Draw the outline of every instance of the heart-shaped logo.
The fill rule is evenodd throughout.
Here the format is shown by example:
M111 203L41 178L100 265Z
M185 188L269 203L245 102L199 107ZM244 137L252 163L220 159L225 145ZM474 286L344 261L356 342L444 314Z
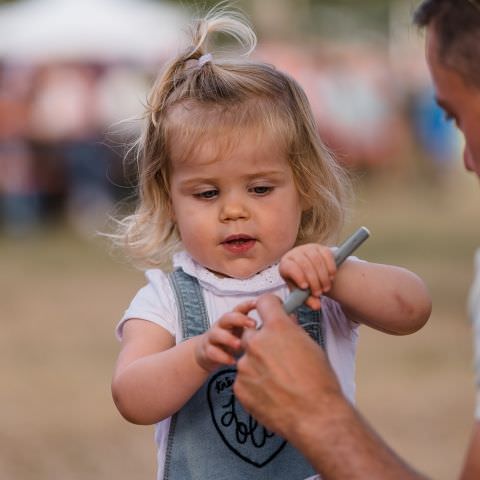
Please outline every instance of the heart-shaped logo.
M262 467L271 461L283 448L286 444L285 440L269 431L255 420L251 415L247 413L236 399L233 392L233 385L236 374L236 369L224 369L212 376L208 384L207 395L212 419L216 429L223 441L230 450L245 461L257 467Z

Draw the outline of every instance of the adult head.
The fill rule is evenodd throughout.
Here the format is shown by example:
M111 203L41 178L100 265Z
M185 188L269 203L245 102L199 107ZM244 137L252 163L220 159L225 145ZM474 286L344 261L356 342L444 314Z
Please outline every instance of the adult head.
M466 169L480 175L480 0L423 0L414 13L414 23L421 28L426 27L426 57L436 92L437 101L448 117L455 121L465 137L464 161Z

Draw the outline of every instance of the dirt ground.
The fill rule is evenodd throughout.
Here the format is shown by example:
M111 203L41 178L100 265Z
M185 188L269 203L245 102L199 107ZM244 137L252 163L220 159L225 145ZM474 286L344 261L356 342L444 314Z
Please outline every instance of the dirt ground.
M29 240L0 239L0 302L2 313L0 344L0 374L3 384L0 394L0 478L14 480L154 479L155 457L152 428L129 425L117 413L111 399L109 385L118 346L113 334L115 324L135 292L143 283L142 275L108 253L104 242L82 240L67 230L54 230ZM465 308L467 290L472 274L471 256L480 240L480 191L477 181L462 173L455 173L440 186L428 185L404 177L400 179L364 179L360 182L353 216L346 230L346 234L362 224L370 228L373 237L359 250L359 255L368 260L402 265L420 274L430 287L434 300L434 312L428 325L420 332L409 337L391 337L362 328L357 367L358 405L362 413L401 455L432 478L450 480L458 474L472 423L474 393L470 331Z

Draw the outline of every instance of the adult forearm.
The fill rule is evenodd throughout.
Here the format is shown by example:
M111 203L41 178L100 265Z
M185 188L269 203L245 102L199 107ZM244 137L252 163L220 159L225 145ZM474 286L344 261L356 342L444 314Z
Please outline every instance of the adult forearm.
M153 424L174 414L185 404L204 382L208 376L208 372L201 368L195 360L194 346L195 338L177 345L167 350L140 358L130 364L116 375L112 383L112 392L114 400L120 412L129 422L140 424Z
M352 480L362 479L375 480L418 480L426 478L414 471L399 458L375 433L343 397L338 397L332 400L329 416L322 414L317 420L306 415L299 419L298 428L293 431L290 440L308 459L325 480L347 479Z
M470 443L466 456L463 471L461 476L461 480L478 480L480 477L480 420L477 420L474 426Z

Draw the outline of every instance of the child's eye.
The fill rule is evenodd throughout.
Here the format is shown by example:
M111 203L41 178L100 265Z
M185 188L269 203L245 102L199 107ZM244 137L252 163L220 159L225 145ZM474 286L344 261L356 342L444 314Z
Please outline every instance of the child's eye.
M269 193L273 190L273 187L269 186L257 186L249 188L249 191L257 195L265 195Z
M218 190L212 189L211 190L207 190L202 192L196 193L194 196L201 199L210 199L215 198L218 194Z

